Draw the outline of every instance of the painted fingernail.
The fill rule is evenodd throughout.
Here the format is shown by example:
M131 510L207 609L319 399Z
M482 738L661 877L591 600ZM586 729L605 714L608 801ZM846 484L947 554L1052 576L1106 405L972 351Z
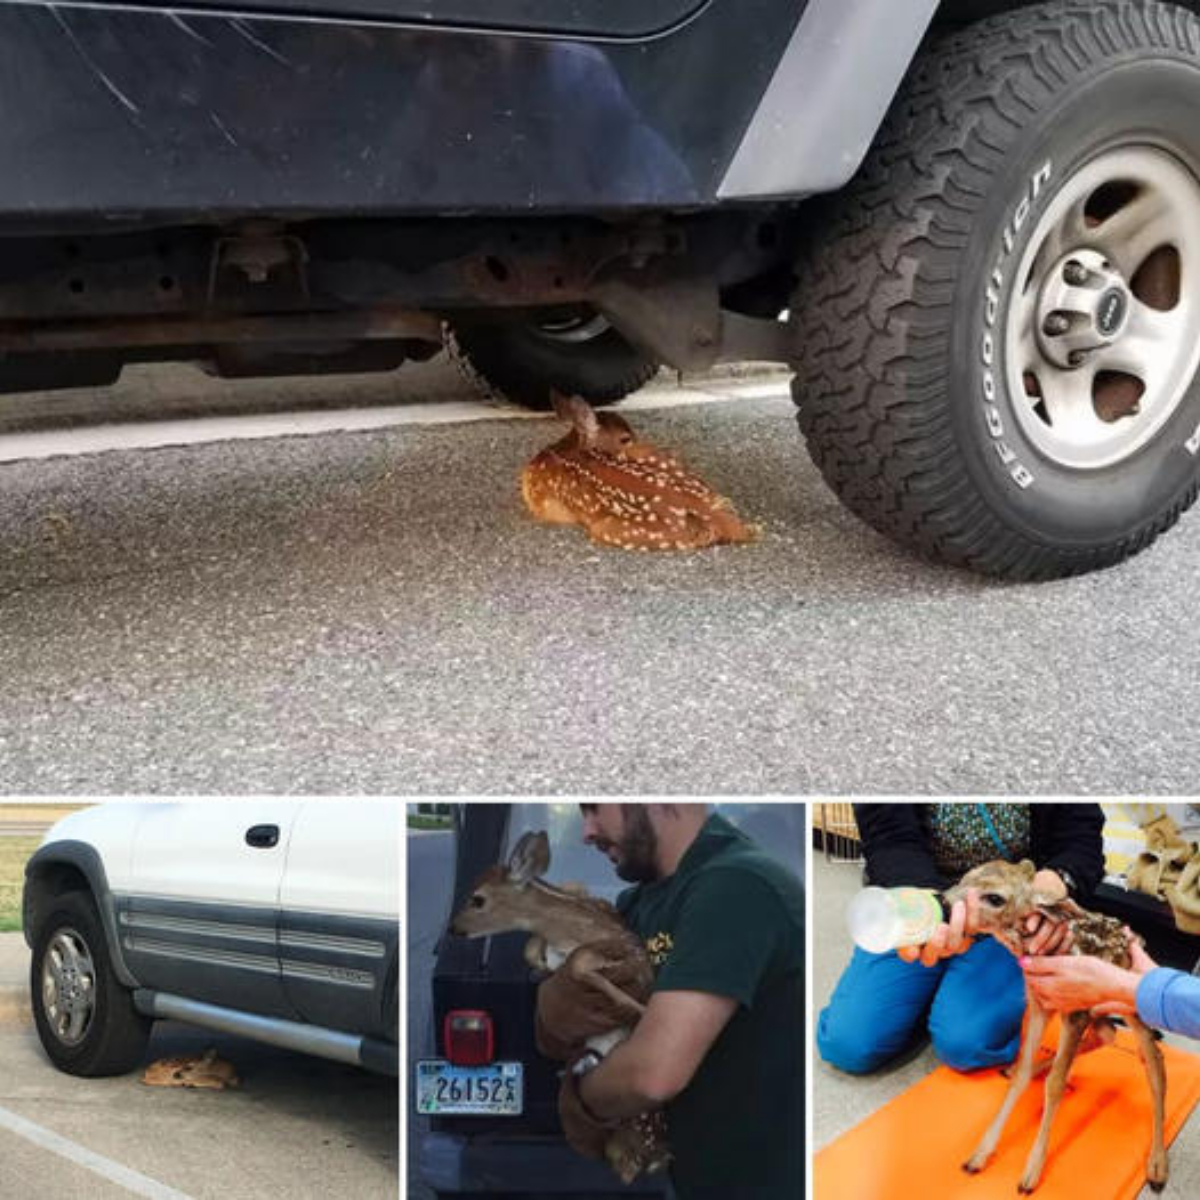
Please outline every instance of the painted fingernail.
M1029 956L1021 956L1019 959L1019 965L1024 968L1028 966L1030 962Z

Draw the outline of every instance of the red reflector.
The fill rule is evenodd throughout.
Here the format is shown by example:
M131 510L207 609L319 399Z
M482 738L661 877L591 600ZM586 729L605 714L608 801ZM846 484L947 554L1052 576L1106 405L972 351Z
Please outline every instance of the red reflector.
M492 1062L494 1049L494 1034L492 1018L488 1012L473 1010L451 1010L445 1017L443 1027L443 1040L446 1057L456 1066L477 1066Z

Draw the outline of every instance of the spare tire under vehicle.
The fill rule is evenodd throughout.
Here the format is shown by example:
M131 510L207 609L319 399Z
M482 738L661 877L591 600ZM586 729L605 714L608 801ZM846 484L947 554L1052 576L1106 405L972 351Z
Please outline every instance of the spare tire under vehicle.
M596 407L613 404L643 386L656 374L659 364L627 341L601 314L589 309L575 308L520 317L496 317L458 320L444 329L447 352L471 382L488 394L537 410L552 409L552 391L583 398Z
M934 558L1017 580L1059 577L1111 565L1146 547L1194 502L1200 469L1200 120L1200 20L1177 5L1102 0L1092 5L1046 4L986 19L935 44L916 61L866 162L848 189L825 202L827 216L802 259L792 310L799 423L816 464L843 502L876 528Z

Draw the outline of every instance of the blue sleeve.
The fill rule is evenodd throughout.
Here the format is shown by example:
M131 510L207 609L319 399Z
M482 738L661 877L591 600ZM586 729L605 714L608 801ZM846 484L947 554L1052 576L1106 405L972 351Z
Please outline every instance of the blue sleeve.
M1192 1038L1200 1039L1200 978L1169 968L1159 967L1145 974L1138 985L1136 996L1138 1016L1149 1025Z

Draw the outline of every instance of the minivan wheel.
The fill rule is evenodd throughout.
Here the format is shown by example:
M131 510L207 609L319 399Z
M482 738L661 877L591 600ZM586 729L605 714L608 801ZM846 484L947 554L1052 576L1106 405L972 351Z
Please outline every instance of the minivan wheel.
M86 893L75 891L56 897L52 910L35 931L31 975L31 999L38 1035L48 1056L59 1070L78 1076L101 1076L124 1073L137 1065L144 1053L152 1022L134 1009L131 992L120 983L114 972L102 926L92 900Z
M1182 7L1162 3L1101 0L1089 6L1057 2L1001 14L946 38L918 59L857 179L829 204L828 221L802 261L792 310L799 423L814 460L840 498L874 527L931 557L1014 579L1054 578L1114 564L1147 546L1195 501L1200 474L1200 180L1200 21Z
M469 381L487 395L540 411L552 408L552 390L580 397L597 407L613 404L641 387L657 373L658 365L615 330L603 315L589 308L576 306L519 317L464 318L444 326L444 339L448 354Z

